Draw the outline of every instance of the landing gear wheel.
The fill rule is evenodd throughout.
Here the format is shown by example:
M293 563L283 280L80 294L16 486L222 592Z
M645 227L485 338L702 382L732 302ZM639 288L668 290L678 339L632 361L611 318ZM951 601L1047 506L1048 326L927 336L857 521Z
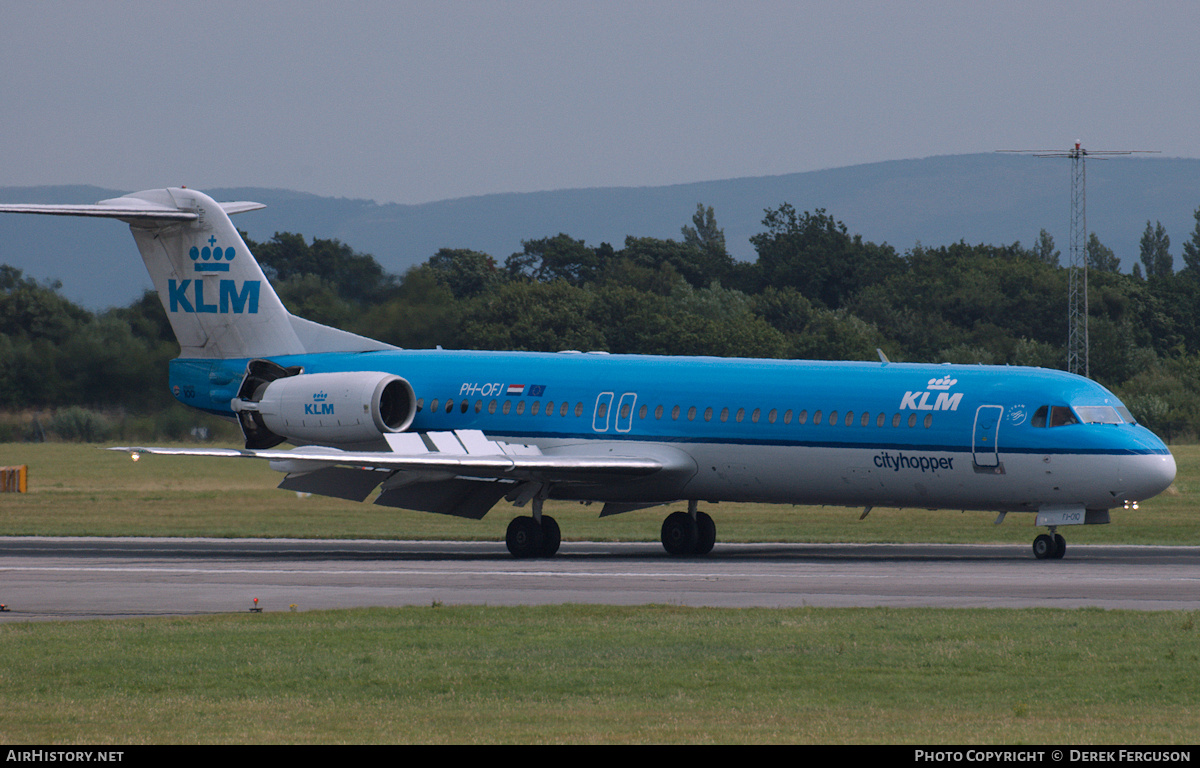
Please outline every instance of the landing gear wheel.
M561 541L561 534L559 526L553 517L543 514L541 520L542 543L539 555L542 557L553 557L558 551Z
M709 515L703 512L697 512L696 521L698 535L695 551L695 555L706 555L710 553L716 541L716 530L715 523Z
M695 553L699 534L698 527L695 519L686 512L678 511L668 516L664 521L661 531L661 541L666 551L671 555L684 556Z
M1053 555L1053 559L1061 559L1065 556L1066 546L1065 538L1060 534L1054 534L1055 551Z
M517 558L525 558L534 557L540 554L543 548L544 538L543 528L530 516L522 516L513 519L508 526L506 534L506 545L511 554Z
M1034 539L1033 546L1033 552L1036 558L1041 560L1054 558L1056 550L1055 539L1047 534L1041 534Z

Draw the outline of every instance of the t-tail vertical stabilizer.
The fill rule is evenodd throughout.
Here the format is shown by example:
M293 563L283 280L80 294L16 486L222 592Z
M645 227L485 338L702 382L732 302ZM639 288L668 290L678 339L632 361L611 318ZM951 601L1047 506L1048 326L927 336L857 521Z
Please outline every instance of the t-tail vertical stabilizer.
M201 192L180 187L145 191L91 205L0 205L0 212L31 213L116 218L128 223L179 343L182 358L253 358L314 352L349 352L391 349L389 345L295 317L286 310L231 221L228 215L263 208L262 204L247 202L219 203Z

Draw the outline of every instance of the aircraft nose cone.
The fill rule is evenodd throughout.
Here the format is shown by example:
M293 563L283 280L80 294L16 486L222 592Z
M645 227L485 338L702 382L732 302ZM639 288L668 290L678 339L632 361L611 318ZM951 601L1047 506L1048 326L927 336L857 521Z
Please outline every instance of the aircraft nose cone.
M1174 480L1176 475L1176 464L1173 456L1169 452L1164 454L1146 454L1128 457L1126 475L1129 500L1140 501L1156 496L1166 490Z

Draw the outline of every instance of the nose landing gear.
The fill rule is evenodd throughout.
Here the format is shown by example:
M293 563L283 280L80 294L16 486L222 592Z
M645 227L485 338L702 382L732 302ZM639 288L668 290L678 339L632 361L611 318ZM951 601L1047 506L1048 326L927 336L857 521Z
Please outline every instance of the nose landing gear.
M1064 537L1051 528L1049 534L1042 534L1036 537L1033 543L1033 553L1038 560L1050 559L1062 559L1066 550L1066 543Z

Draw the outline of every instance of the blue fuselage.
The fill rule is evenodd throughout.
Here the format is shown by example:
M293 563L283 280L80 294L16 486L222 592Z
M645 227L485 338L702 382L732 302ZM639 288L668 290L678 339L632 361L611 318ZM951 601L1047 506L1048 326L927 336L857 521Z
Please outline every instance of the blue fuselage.
M1174 478L1175 463L1167 447L1147 429L1132 423L1117 397L1084 377L1038 368L583 354L405 350L380 352L316 354L271 358L282 366L301 366L305 373L376 371L398 375L412 384L418 407L411 431L481 430L490 437L535 444L550 453L603 443L616 453L650 445L683 452L696 467L665 482L563 490L572 498L659 502L678 498L1029 511L1060 506L1107 509L1162 492ZM171 364L171 389L182 403L227 417L246 368L247 360L179 360ZM1057 407L1084 414L1092 406L1126 415L1100 423L1051 424L1044 414Z

